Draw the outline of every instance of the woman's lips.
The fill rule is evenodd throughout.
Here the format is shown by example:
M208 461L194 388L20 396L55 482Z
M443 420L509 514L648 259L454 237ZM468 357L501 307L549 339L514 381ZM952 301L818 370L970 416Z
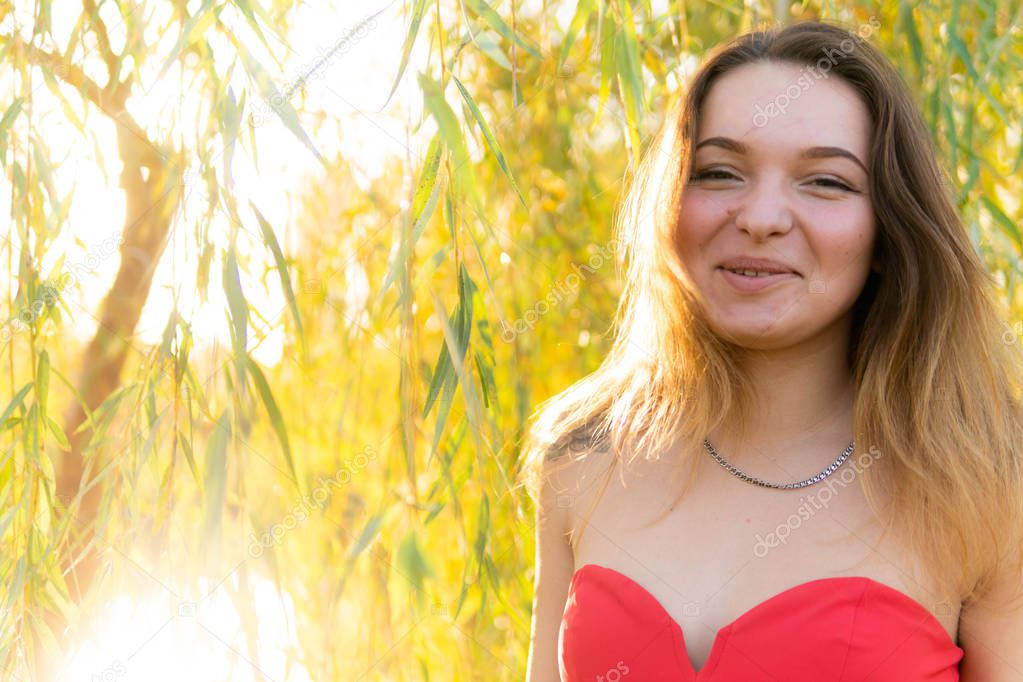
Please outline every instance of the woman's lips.
M723 268L718 268L717 271L722 274L725 280L735 289L743 293L753 293L758 292L775 285L799 277L794 273L773 273L768 275L756 276L749 276L738 274Z

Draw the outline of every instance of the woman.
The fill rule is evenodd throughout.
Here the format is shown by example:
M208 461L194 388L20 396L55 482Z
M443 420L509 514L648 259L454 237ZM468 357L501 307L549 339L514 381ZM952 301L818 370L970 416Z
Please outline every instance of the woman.
M820 22L804 22L776 31L756 31L718 49L704 64L644 158L616 228L628 269L613 348L599 370L542 406L531 433L523 479L537 501L535 596L528 676L531 682L597 680L854 680L1004 682L1023 679L1023 611L1018 608L1023 576L1023 497L1020 345L1004 343L993 284L957 215L925 125L905 85L888 61L860 35Z

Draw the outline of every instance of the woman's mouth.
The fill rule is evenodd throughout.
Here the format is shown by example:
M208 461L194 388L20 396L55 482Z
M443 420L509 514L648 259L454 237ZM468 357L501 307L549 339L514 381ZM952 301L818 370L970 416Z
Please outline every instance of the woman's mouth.
M736 290L743 293L753 293L761 291L771 286L790 280L798 278L798 275L792 272L779 273L742 269L729 269L718 267L717 271L721 273L726 281Z

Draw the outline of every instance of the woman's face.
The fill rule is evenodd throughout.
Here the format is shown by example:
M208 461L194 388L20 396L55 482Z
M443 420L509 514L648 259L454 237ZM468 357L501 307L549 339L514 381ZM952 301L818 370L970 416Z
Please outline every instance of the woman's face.
M861 291L871 268L875 226L868 184L870 116L852 87L837 76L818 78L793 64L755 63L728 72L713 85L703 102L692 160L692 173L682 196L678 246L684 266L717 334L743 346L758 349L784 348L826 332L847 333L841 322L848 322L851 307ZM733 273L737 269L757 271L756 275ZM771 261L742 263L743 257Z

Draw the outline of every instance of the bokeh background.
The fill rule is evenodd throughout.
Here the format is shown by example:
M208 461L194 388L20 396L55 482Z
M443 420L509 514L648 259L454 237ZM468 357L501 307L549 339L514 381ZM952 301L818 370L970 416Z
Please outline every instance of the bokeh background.
M1017 0L850 3L737 0L359 0L19 0L0 4L0 468L0 677L9 680L522 680L528 652L534 549L532 500L515 486L527 422L536 405L595 368L606 351L620 285L610 229L618 201L650 136L700 60L714 46L760 24L819 18L840 22L883 50L897 65L923 109L973 243L1000 284L1006 309L1005 344L1023 343L1021 268L1023 5Z

